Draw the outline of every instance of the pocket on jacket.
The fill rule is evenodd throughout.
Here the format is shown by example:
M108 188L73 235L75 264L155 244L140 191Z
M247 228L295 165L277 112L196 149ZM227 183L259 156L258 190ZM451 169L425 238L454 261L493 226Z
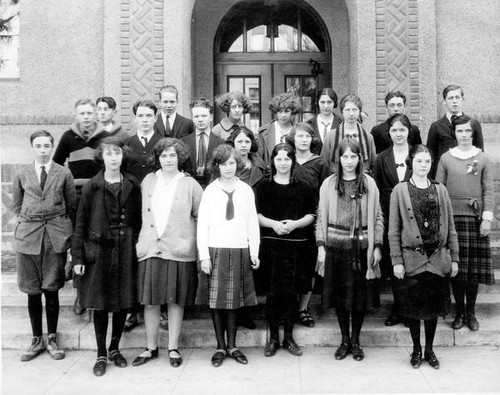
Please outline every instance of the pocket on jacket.
M19 240L23 240L29 233L33 231L33 225L31 226L27 226L29 225L25 222L19 222L15 225L14 232L14 237Z
M84 251L85 263L88 265L96 263L100 257L101 253L101 247L98 243L92 242L84 242L83 247Z

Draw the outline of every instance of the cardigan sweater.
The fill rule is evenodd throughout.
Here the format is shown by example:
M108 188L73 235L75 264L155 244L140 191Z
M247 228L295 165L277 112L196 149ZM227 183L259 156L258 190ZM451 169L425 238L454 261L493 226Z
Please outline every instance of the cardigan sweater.
M206 187L202 197L199 209L197 235L197 241L200 260L209 259L209 247L222 248L250 248L250 256L258 256L259 251L260 237L259 226L253 190L250 186L238 179L234 189L233 199L234 209L234 218L230 220L226 220L226 206L229 199L218 178Z
M404 264L406 275L411 276L427 271L443 277L451 272L451 262L459 262L459 252L458 240L454 222L451 202L446 189L442 184L435 182L439 200L440 246L429 258L425 252L420 251L423 245L421 235L410 198L407 181L403 181L394 187L391 197L388 239L390 247L390 254L393 265Z
M157 233L152 206L152 199L158 177L155 173L151 173L146 176L141 185L142 195L142 218L143 222L136 248L139 261L154 257L182 262L191 262L197 260L196 239L196 230L198 211L203 190L200 185L190 176L186 174L177 184L165 229L160 238Z
M379 202L379 193L374 180L369 175L364 175L368 192L362 196L361 205L363 216L363 224L366 224L368 236L367 265L368 271L373 270L378 278L380 275L379 265L373 266L373 251L376 245L381 245L383 242L383 233L384 229L383 222L383 218ZM337 206L338 194L336 190L337 174L333 174L324 181L320 189L320 193L316 226L316 240L318 246L327 246L331 245L332 240L329 239L329 234L328 225L337 225Z
M488 155L480 151L475 155L467 159L461 159L452 155L454 148L443 155L438 165L436 176L436 180L443 183L447 188L452 204L454 216L474 216L491 220L493 219L493 200L494 192L492 175L490 161Z

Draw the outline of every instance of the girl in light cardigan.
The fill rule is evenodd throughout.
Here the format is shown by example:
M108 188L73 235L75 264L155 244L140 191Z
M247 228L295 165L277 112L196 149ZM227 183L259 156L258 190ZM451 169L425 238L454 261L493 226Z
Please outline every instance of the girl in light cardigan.
M360 345L359 337L365 314L367 297L365 280L380 277L380 270L378 264L381 258L381 248L383 236L383 221L379 201L379 194L374 180L363 172L363 168L360 145L355 139L343 139L339 145L339 156L340 160L339 173L328 177L321 186L316 227L316 237L318 249L317 273L324 277L323 306L330 307L335 299L337 316L342 336L341 344L335 353L335 359L342 360L351 352L355 360L360 361L364 359L364 353ZM352 335L348 332L352 315Z
M223 144L215 149L210 166L212 174L216 178L204 191L199 211L197 234L197 241L201 270L197 298L197 304L208 304L210 308L218 347L211 360L214 367L220 367L226 356L234 358L238 363L247 364L247 358L236 346L237 320L237 309L246 306L252 306L258 304L254 286L252 270L259 267L259 252L260 234L254 194L251 187L236 177L237 168L242 165L240 157L233 147ZM227 342L225 334L227 330Z
M145 305L144 317L147 335L147 348L133 362L133 366L138 366L158 357L158 342L160 322L160 307L164 304L168 304L168 322L169 328L168 351L171 367L179 367L182 363L182 358L178 350L178 343L185 306L194 304L197 285L197 275L196 222L203 189L191 176L178 170L188 157L187 149L179 139L163 138L155 145L154 150L162 169L148 174L142 183L142 213L143 223L136 249L139 262L138 275L138 286L139 302Z

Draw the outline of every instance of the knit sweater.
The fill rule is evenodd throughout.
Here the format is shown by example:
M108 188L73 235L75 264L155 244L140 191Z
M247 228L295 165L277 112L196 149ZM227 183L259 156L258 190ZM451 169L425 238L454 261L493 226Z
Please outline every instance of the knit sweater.
M422 239L411 201L407 180L395 186L391 196L388 239L390 247L390 254L393 265L404 264L406 275L411 276L428 271L443 277L451 272L451 261L458 262L459 258L458 251L459 251L457 234L455 228L451 203L446 188L442 184L435 182L439 200L440 228L439 232L440 246L432 256L428 258L426 253L416 249L422 248Z
M86 140L81 130L79 124L75 122L70 129L63 133L53 157L54 162L63 166L68 159L68 166L74 178L75 186L80 187L99 172L100 166L95 162L94 157L95 151L103 138L109 136L109 132L103 131L101 127L96 125L94 130Z
M151 173L146 176L141 185L142 197L142 226L136 248L139 261L153 257L184 262L196 261L197 257L196 242L196 226L200 201L203 192L201 186L190 176L186 174L177 184L165 229L159 238L155 225L154 214L152 208L152 198L158 178L155 173Z
M475 155L467 159L461 159L453 154L457 148L454 148L442 155L436 174L436 180L443 183L447 188L452 204L453 210L453 214L457 216L475 216L491 220L493 219L493 200L494 192L492 174L490 162L488 155L478 150L474 150Z
M234 209L234 218L230 220L226 220L226 206L228 201L228 197L218 179L208 185L204 191L200 205L198 219L197 240L199 256L199 260L210 259L209 247L222 248L250 248L250 256L258 256L259 251L260 237L259 227L254 194L250 186L239 180L237 182L234 189L233 199Z
M361 203L363 223L367 228L368 242L367 257L368 269L372 269L373 260L373 252L375 245L383 243L383 218L379 202L379 193L374 180L369 175L364 175L368 192L362 196ZM332 236L334 236L329 229L329 225L337 225L339 221L337 217L338 194L336 190L337 174L333 174L324 181L320 189L320 194L316 227L316 240L318 246L333 246L334 241ZM373 270L380 276L378 265Z

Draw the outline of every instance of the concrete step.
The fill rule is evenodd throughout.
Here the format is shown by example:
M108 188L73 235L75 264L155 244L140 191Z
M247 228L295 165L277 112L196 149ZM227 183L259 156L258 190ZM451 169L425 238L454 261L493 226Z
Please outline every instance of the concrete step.
M453 318L439 319L435 340L435 346L457 346L500 345L500 317L487 318L478 313L477 317L480 324L480 331L472 332L466 328L455 330L451 329L450 324ZM411 346L412 342L408 329L401 324L393 327L385 327L381 318L367 318L364 323L361 335L362 346ZM294 329L294 337L299 345L316 347L325 346L334 346L340 344L341 336L336 318L316 317L316 324L314 328L307 328L297 324ZM207 319L184 320L179 345L183 348L215 348L215 337L211 320ZM67 349L96 349L94 330L92 322L82 322L78 325L69 324L63 319L59 326L58 336L61 346ZM23 349L27 347L31 338L31 333L28 320L16 318L11 320L2 320L2 347L6 349ZM257 329L253 330L242 328L238 330L237 344L242 347L264 347L269 334L264 320L256 320ZM146 345L146 332L143 324L128 333L124 333L120 345L121 349L142 348ZM160 338L159 343L161 348L166 348L168 343L168 331L160 330Z

